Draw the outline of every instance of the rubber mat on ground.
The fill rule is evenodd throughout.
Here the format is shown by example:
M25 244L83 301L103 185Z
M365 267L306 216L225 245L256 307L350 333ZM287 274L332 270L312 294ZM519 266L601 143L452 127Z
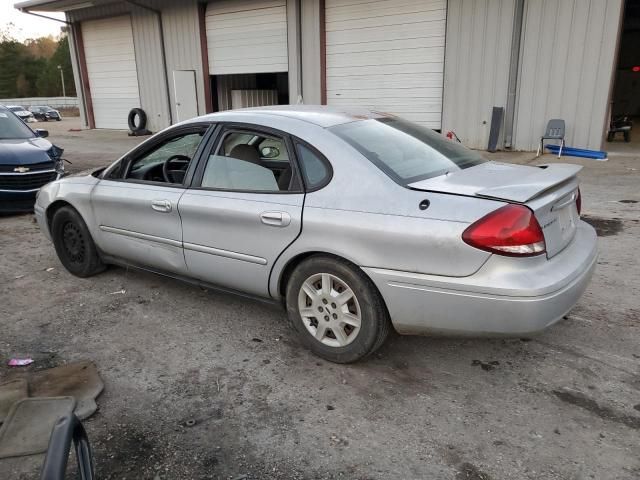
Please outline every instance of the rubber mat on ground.
M28 397L28 386L27 381L23 378L18 378L0 384L0 425L4 420L14 403Z
M89 361L80 361L34 373L29 380L31 397L52 397L67 396L74 397L77 402L75 413L79 419L84 420L93 414L97 409L95 398L104 390L104 385L99 375L95 364Z
M19 401L14 404L0 430L0 459L4 458L17 457L47 452L50 436L54 425L62 416L70 414L75 406L75 400L71 397L55 397L53 398L30 398Z

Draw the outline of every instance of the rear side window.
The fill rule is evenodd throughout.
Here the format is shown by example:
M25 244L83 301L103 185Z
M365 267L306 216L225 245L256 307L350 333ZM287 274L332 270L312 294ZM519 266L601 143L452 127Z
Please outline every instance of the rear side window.
M331 175L331 172L327 162L320 158L320 156L311 149L302 144L297 144L296 146L300 163L301 164L303 176L308 189L313 189L322 187L327 183Z
M329 129L356 149L395 181L404 186L419 181L477 165L485 161L479 154L445 138L441 135L425 127L397 118L385 118L359 121L334 126Z

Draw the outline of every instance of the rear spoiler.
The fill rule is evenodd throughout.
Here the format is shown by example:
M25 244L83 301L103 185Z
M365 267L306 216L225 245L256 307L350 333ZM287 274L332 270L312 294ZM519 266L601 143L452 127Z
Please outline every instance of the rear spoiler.
M492 187L480 190L475 193L477 196L490 199L507 199L514 202L521 203L525 203L549 190L573 178L583 167L579 165L567 164L547 164L538 166L539 172L528 175L518 182L500 186Z

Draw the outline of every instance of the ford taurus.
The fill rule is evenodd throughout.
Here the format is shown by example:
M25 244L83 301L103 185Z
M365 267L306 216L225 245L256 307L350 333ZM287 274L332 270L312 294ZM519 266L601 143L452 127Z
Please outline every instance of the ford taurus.
M128 265L186 280L282 302L302 342L321 357L336 362L353 362L371 353L383 343L391 327L403 334L524 335L542 330L562 318L575 305L588 284L597 260L596 236L592 227L580 220L581 198L576 175L581 167L567 164L524 166L492 162L430 130L393 116L374 112L305 106L286 106L224 112L200 117L174 126L150 138L106 169L58 180L41 189L35 209L40 228L51 239L62 264L73 274L84 278L102 271L107 264Z

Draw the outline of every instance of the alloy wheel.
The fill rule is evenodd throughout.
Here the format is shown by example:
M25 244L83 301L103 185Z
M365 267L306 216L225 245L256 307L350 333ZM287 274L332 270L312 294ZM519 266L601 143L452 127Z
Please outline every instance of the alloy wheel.
M344 347L355 340L361 328L362 315L357 297L345 281L334 275L327 273L317 273L307 278L301 286L298 297L298 307L302 321L308 332L317 340L325 345L332 347Z

